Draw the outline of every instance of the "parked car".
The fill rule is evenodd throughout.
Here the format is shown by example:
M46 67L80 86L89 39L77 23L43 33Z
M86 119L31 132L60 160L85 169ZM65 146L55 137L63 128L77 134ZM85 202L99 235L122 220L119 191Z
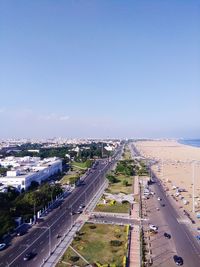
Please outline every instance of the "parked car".
M79 209L85 208L85 204L81 203L83 204L80 204L79 208L81 208Z
M200 235L197 235L196 238L198 240L200 240Z
M30 253L26 253L23 258L24 261L28 261L32 259L34 255L33 254L32 252L28 252Z
M165 237L169 239L171 238L171 235L165 232L164 234L164 238Z
M0 251L4 249L5 249L6 245L5 243L0 243Z
M160 201L163 199L159 197L158 196L157 200Z
M158 227L152 224L149 224L149 228L155 231L159 230L158 229Z
M81 214L83 211L79 209L80 210L78 210L74 213L78 214Z
M174 263L175 261L176 265L180 266L183 265L183 260L180 256L174 255L173 260L174 258Z
M19 231L15 234L18 236L22 236L27 233L24 231Z

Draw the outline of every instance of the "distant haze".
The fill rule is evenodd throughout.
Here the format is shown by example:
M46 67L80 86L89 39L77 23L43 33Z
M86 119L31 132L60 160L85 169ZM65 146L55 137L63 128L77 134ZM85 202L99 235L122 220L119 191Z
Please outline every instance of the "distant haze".
M0 75L0 138L19 137L50 137L54 136L69 137L128 137L177 138L181 137L194 138L200 137L200 6L198 1L189 0L149 1L124 0L74 1L56 1L46 0L40 1L11 1L1 1L1 10Z

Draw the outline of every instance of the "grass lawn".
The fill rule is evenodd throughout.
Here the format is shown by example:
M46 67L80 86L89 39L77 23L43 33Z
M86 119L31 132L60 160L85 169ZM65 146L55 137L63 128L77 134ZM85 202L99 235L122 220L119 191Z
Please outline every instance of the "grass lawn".
M60 181L61 184L64 185L69 183L69 179L72 178L76 178L80 176L80 174L78 173L74 173L76 172L73 173L64 175Z
M84 162L74 162L72 163L72 167L75 168L86 170L88 167L88 162L86 161ZM90 164L91 166L91 161Z
M103 204L99 205L96 206L94 211L99 212L104 212L121 213L128 213L130 208L130 204L128 203L122 203L124 204L118 203L116 202L115 204L111 205L107 204Z
M109 184L109 186L107 190L106 190L107 192L112 194L116 194L121 192L122 193L129 194L133 193L133 188L132 183L133 185L134 177L132 176L127 176L120 174L114 176L117 178L118 182L116 183ZM123 185L123 181L125 180L128 181L128 186Z
M126 148L123 155L124 160L131 160L132 158L130 150L127 148Z
M107 225L95 224L86 223L83 227L80 232L81 233L79 241L73 241L72 246L77 251L91 264L97 262L101 264L114 264L118 267L123 266L123 258L126 253L126 241L127 243L126 234L126 227L122 226ZM70 253L72 253L71 249L68 249L65 254L63 258L64 261L72 264L69 258ZM118 240L123 242L120 246L112 246L110 243L111 240ZM73 263L77 266L83 266L87 264L85 263L77 262ZM95 229L90 229L91 225L95 226ZM57 265L57 267L64 267L64 265Z
M74 263L69 259L73 256L77 256L77 254L70 248L68 248L64 255L62 257L58 264L57 263L56 267L61 267L72 266L72 264L75 264L77 266L84 266L86 265L85 261L84 261L80 258L75 262Z

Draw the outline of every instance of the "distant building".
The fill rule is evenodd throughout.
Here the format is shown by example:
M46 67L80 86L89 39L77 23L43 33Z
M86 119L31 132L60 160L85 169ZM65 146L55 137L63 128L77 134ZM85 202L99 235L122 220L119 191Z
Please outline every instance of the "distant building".
M23 158L17 157L8 157L10 158L5 158L3 161L1 158L0 164L3 166L10 166L8 165L15 166L11 170L7 171L7 175L4 177L0 177L0 183L1 183L5 186L12 186L16 188L20 191L24 188L25 190L30 186L32 181L35 181L39 183L47 179L51 176L57 173L62 171L62 160L59 159L54 157L55 158L48 158L41 160L37 157L21 157Z

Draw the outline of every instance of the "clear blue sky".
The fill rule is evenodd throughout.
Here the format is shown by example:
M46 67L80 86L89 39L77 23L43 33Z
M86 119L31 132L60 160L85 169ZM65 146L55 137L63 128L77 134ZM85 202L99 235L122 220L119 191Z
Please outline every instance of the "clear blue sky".
M0 138L11 137L51 137L55 136L78 137L177 137L200 137L200 1L186 0L151 1L125 0L63 0L58 1L52 0L17 1L1 0L0 5L0 100Z

